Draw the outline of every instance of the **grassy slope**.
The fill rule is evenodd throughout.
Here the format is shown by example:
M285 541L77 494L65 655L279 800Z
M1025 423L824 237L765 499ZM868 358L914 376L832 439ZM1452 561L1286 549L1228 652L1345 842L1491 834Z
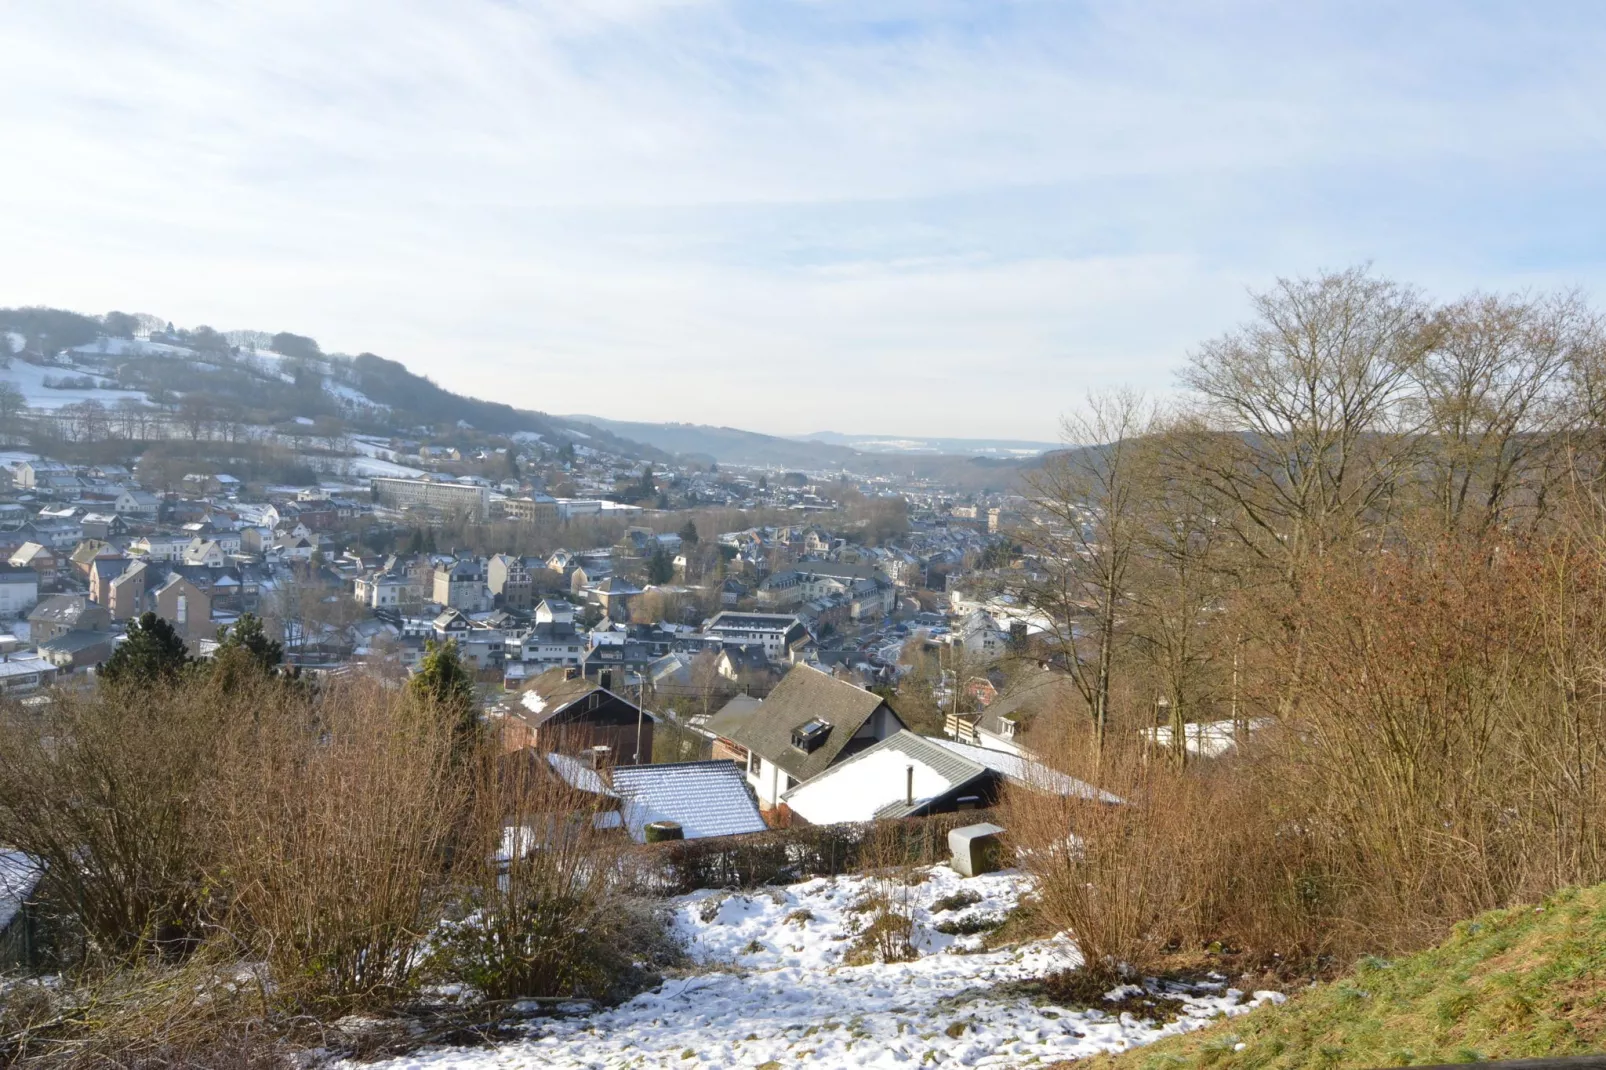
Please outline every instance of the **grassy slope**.
M1457 926L1444 945L1396 961L1362 960L1350 977L1305 992L1282 1006L1266 1008L1203 1030L1099 1061L1109 1070L1164 1070L1184 1066L1222 1068L1371 1067L1592 1053L1606 1048L1606 885L1561 891L1542 906L1495 911Z

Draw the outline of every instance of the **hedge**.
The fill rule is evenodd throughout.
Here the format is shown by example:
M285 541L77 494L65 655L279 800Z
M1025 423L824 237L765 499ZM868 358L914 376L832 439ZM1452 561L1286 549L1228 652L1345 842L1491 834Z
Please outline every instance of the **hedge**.
M986 819L985 813L973 811L873 823L852 823L816 826L802 825L745 835L665 842L638 847L638 861L646 863L660 894L684 894L701 889L731 889L792 882L861 871L860 850L871 828L894 830L900 865L929 865L949 859L948 832Z

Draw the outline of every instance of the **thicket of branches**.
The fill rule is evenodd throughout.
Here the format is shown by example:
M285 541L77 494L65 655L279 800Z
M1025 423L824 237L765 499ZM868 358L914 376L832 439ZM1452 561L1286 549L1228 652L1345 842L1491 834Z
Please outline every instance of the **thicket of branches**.
M328 1043L316 1030L350 1012L389 1014L416 1009L428 982L453 980L486 1002L465 1004L456 1024L498 1014L498 1001L521 997L603 997L634 972L652 930L619 894L618 842L600 837L591 818L598 798L573 792L538 763L503 755L495 739L474 733L465 689L448 685L396 688L354 677L317 685L264 671L243 655L225 672L191 672L58 693L47 706L0 708L0 840L44 863L39 912L67 986L15 988L0 1012L0 1059L31 1065L268 1065L285 1044Z
M1055 456L1030 480L1031 519L1018 534L1030 557L1014 586L1054 627L1046 642L1082 693L1078 707L1031 725L1031 744L1132 802L1093 813L1022 799L1014 822L1045 883L1045 911L1079 933L1095 964L1148 964L1164 949L1222 944L1304 965L1421 945L1470 913L1536 896L1561 884L1606 880L1606 807L1597 773L1606 754L1603 448L1606 348L1600 317L1574 295L1473 295L1435 307L1410 288L1357 270L1283 283L1256 298L1252 320L1190 355L1182 402L1166 408L1129 393L1096 397L1066 435L1083 446ZM1231 758L1189 762L1189 724L1228 721L1241 746Z

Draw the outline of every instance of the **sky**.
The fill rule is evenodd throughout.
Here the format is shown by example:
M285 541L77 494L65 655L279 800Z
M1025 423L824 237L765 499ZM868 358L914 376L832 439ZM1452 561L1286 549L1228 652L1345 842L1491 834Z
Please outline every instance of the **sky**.
M551 412L730 425L776 433L837 432L1058 439L1059 419L1094 391L1124 385L1165 394L1192 348L1244 319L1249 292L1285 277L1366 263L1429 293L1576 287L1606 305L1606 5L1529 0L1078 2L1074 0L273 0L12 0L0 6L0 304L153 312L184 326L297 331L339 352L376 351L461 392Z

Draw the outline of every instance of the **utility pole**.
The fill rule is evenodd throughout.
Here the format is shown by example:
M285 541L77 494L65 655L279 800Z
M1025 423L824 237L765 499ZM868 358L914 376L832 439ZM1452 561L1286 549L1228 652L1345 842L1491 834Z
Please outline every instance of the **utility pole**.
M643 764L641 756L641 748L645 706L645 671L638 673L638 720L635 745L635 765Z

